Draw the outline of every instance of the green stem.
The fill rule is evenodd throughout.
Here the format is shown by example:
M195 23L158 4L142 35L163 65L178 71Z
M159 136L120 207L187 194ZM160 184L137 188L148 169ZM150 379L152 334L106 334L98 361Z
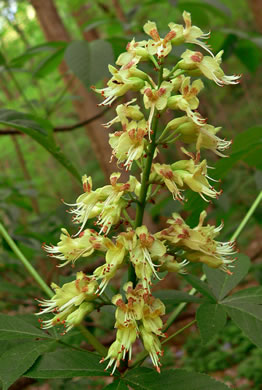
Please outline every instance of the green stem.
M194 320L193 320L189 323L187 324L183 327L178 330L167 338L161 343L162 345L166 343L181 333L186 329L190 327L194 324L196 323L196 319Z
M141 188L140 192L139 203L137 206L137 210L135 222L135 226L138 227L142 225L145 206L146 206L146 200L149 183L148 182L150 174L153 158L156 146L155 137L156 139L156 133L158 122L158 113L156 110L152 123L152 129L153 133L151 139L151 143L150 143L147 157L144 171L143 172L141 184Z
M149 201L149 200L154 198L154 197L158 192L160 190L161 186L162 185L158 184L157 185L155 189L152 193L149 193L146 200Z
M135 227L134 222L130 217L125 209L124 208L123 213L126 219L130 225L134 230Z
M29 273L35 280L40 287L47 295L47 296L51 298L54 294L50 288L49 288L45 282L33 267L20 250L17 246L4 227L0 221L0 233L6 241L10 247L19 259L23 264Z
M242 231L255 211L259 204L262 200L262 191L261 191L253 203L238 227L232 236L230 240L231 241L236 240L239 235Z
M177 63L171 70L165 78L165 80L170 78L170 77L178 68L179 67L179 63Z
M41 277L26 258L17 246L4 227L0 221L0 233L13 251L25 267L29 273L34 279L49 298L52 298L54 294L52 291ZM90 344L102 355L106 355L107 351L105 347L101 344L91 332L82 325L77 326L81 332L85 337Z
M181 328L167 338L161 343L162 345L166 343L181 333L185 330L190 327L195 323L196 323L196 320L194 320L192 321ZM134 368L142 364L145 359L148 355L148 351L144 351L139 354L134 362L130 367L130 368Z
M151 142L148 148L147 158L146 161L142 176L140 194L139 198L139 202L136 209L136 215L134 229L142 225L143 221L144 212L146 204L147 195L149 184L148 182L151 170L152 163L156 147L156 136L159 117L159 113L156 109L154 115L152 122L152 128L151 126L152 131ZM136 276L134 268L132 264L129 264L128 275L129 281L132 281L135 286L136 280ZM158 81L158 88L159 88L163 79L163 65L160 66Z
M231 241L235 240L240 234L248 222L252 215L255 211L259 204L262 200L262 191L261 191L249 209L245 216L242 220L239 226L233 234L230 240ZM167 321L166 324L164 331L166 331L171 325L179 315L186 306L188 304L184 302L180 304L179 304L176 309L172 312ZM192 288L189 293L190 295L194 295L196 293L196 289ZM201 280L204 281L206 280L206 275L202 275Z
M159 66L154 56L152 55L149 56L149 57L151 61L152 61L155 66L155 68L159 70Z

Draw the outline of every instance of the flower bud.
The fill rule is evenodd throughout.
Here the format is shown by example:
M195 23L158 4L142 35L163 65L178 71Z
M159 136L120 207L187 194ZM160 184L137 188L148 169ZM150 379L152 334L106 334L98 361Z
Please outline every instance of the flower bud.
M161 261L160 271L163 272L165 271L177 273L181 273L181 274L185 273L184 268L188 263L187 259L181 262L176 261L174 256L168 255L164 255Z
M143 88L145 84L144 80L138 77L137 77L133 76L135 77L130 77L128 81L128 84L131 90L132 89L134 91L138 91L142 89Z
M222 266L223 264L223 260L219 257L220 258L213 256L209 255L199 252L185 252L185 257L191 262L200 262L205 264L212 268L218 268Z
M87 314L91 313L94 310L95 306L93 303L89 302L83 302L79 307L79 308L75 310L70 314L67 317L65 321L67 329L68 332L72 327L82 324L81 323Z

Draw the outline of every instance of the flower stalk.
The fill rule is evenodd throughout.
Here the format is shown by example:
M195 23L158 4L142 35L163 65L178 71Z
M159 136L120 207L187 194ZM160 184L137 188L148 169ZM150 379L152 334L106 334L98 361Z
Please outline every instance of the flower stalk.
M42 278L23 254L13 240L1 222L0 223L0 233L15 254L22 263L28 272L33 278L37 283L41 289L48 297L52 297L53 293L51 289L50 289Z
M221 140L216 134L220 129L208 124L198 111L200 101L198 95L205 86L201 79L191 81L191 75L203 76L214 81L217 85L236 84L240 76L226 76L220 66L222 53L214 55L204 41L210 36L191 23L191 15L185 11L183 15L184 25L173 23L168 24L170 30L162 39L155 23L149 20L144 26L144 31L150 39L137 42L133 39L127 46L126 51L119 56L116 62L117 67L109 65L111 77L105 88L91 87L104 98L100 106L109 105L129 93L143 95L143 105L135 104L136 98L117 105L115 117L103 126L107 129L111 127L115 130L109 134L109 142L112 148L112 158L117 159L119 169L131 170L134 161L141 174L131 175L126 183L121 182L121 171L112 173L110 183L100 188L93 188L91 177L83 176L83 192L74 203L68 204L73 221L79 228L73 236L64 228L57 245L43 245L49 255L63 262L60 266L74 265L80 257L86 258L92 255L104 256L104 263L95 269L91 276L78 271L75 280L62 286L52 285L54 292L52 299L40 301L41 313L49 313L53 316L42 323L44 328L63 324L66 332L81 322L85 315L100 307L103 300L108 301L105 294L109 285L117 274L128 267L128 282L122 287L123 294L118 293L111 299L115 309L115 319L116 337L102 361L106 361L113 374L124 360L127 366L132 358L133 345L139 337L156 370L160 372L162 349L161 339L166 337L161 317L165 314L165 305L152 294L153 279L160 280L159 271L183 273L190 262L202 262L213 268L219 268L229 274L235 245L233 241L226 243L216 240L223 225L217 227L204 223L206 212L201 213L198 225L193 228L189 227L179 214L174 213L167 223L167 227L153 235L143 223L145 208L152 197L157 195L159 188L164 186L172 194L174 201L185 201L184 190L189 189L197 193L205 200L218 197L221 193L214 188L208 173L209 168L206 159L202 159L202 149L209 149L223 158L222 152L231 145L230 141ZM170 143L174 148L177 140L192 146L196 152L188 151L183 147L184 159L168 164L157 163L155 159L159 151L157 145ZM187 50L170 70L164 67L165 59L176 46L188 43L197 45L209 55ZM164 114L167 109L179 111L181 115L165 124ZM140 62L149 62L153 68L152 74L139 69ZM136 215L134 220L129 216L128 209L132 203L136 205ZM158 127L160 116L164 128L161 135ZM93 219L93 229L86 228L86 222ZM159 77L154 81L156 71ZM124 227L118 232L120 224ZM98 344L97 350L103 352Z

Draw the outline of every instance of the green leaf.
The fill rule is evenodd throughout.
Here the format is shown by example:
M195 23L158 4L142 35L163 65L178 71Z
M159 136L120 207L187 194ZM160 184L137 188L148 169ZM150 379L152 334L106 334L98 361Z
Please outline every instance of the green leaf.
M0 378L2 382L3 386L3 390L7 390L13 383L29 369L40 355L56 344L56 341L37 341L28 340L17 344L3 353L0 357Z
M262 304L262 287L253 287L245 289L244 289L235 293L235 294L229 296L220 303L226 304L235 303L239 303L243 302L247 304L249 303L256 304Z
M65 48L62 48L52 53L39 64L36 69L33 73L33 77L40 78L47 76L49 74L58 68L59 65L63 59L65 50Z
M234 139L231 155L227 158L221 159L216 163L214 173L214 178L223 178L233 167L240 160L244 161L250 165L256 165L257 168L262 169L261 155L262 151L262 126L255 126L237 135Z
M81 177L77 170L68 158L64 154L61 150L56 144L53 135L53 130L51 124L46 120L44 120L30 114L27 114L7 109L0 109L0 124L14 128L19 130L24 133L28 135L36 141L48 151L61 164L76 178L81 182Z
M109 64L114 62L114 55L110 43L103 40L96 40L91 42L81 41L75 41L69 44L65 52L65 60L68 66L72 71L80 80L87 88L104 78L109 76L108 65Z
M213 339L213 338L219 331L223 329L226 323L226 314L224 309L218 304L205 303L200 305L197 311L196 316L197 322L201 337L203 343L205 344Z
M221 1L217 0L207 0L197 1L179 0L178 8L182 11L187 10L192 13L193 22L194 26L198 24L196 20L195 19L195 13L193 13L193 11L198 10L198 12L208 11L209 12L216 16L220 17L223 19L227 19L230 15L231 13L229 8L224 5ZM201 22L203 21L200 18Z
M46 42L46 43L31 47L28 49L22 54L17 57L13 58L9 63L10 68L11 67L18 66L22 66L24 63L37 55L44 53L49 53L63 48L65 49L67 45L67 42L58 41L56 42Z
M204 282L200 280L200 279L193 275L183 275L184 279L192 286L198 291L205 296L210 300L213 302L216 302L216 298L213 293L210 289L208 285Z
M209 16L208 11L203 4L199 2L195 2L184 0L180 0L178 4L177 3L177 7L180 11L182 13L185 9L193 15L193 24L202 27L200 26L205 26L209 25Z
M243 301L238 301L236 302L231 302L223 303L223 305L226 310L228 314L236 324L255 345L262 348L262 306L250 303L246 303Z
M147 368L138 368L129 371L123 379L125 382L135 390L159 390L159 388L163 388L167 390L228 390L228 387L222 383L215 380L207 375L178 369L174 370L163 370L160 375L155 371L151 369Z
M204 264L203 270L207 277L208 282L218 300L221 301L234 287L238 285L241 280L245 277L249 270L250 266L250 261L248 257L243 254L239 254L237 259L234 264L235 266L232 270L233 274L229 275L222 271L215 269L210 268Z
M61 349L46 354L39 358L32 368L24 375L31 378L70 378L78 376L106 376L110 375L110 372L104 372L105 364L100 364L99 362L101 358L97 354L87 351L83 352L70 349Z
M104 390L129 390L129 389L123 380L120 380L118 379L116 380L104 388Z
M129 41L131 41L127 38L123 37L113 37L106 40L112 45L112 46L115 58L115 60L117 59L120 54L126 51L126 47Z
M202 303L203 299L194 296L182 291L176 290L161 290L153 292L155 293L152 294L157 298L161 299L161 300L165 305L172 304L170 305L177 304L178 304L182 302L186 302L191 303L191 302L198 303Z
M46 338L50 339L51 337L47 334L41 330L29 324L28 322L24 321L16 316L9 316L4 314L0 314L0 340L6 340L16 338L28 338L26 337L35 338L35 337L42 338Z
M250 72L255 73L261 62L261 58L262 56L261 51L256 44L248 39L243 39L238 41L238 43L235 48L235 53L236 55L239 59L247 68Z

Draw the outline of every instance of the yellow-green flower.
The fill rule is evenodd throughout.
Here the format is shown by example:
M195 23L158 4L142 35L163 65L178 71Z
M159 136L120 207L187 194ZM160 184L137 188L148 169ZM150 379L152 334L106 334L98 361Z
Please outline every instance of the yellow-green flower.
M95 217L98 217L97 224L101 225L100 233L108 233L112 225L116 224L119 222L122 210L129 204L121 197L128 192L138 192L140 184L132 175L127 183L117 183L121 173L119 172L111 174L110 179L111 184L97 189L93 192L92 187L92 181L91 177L87 178L85 175L83 178L83 185L86 192L78 197L75 204L68 204L75 207L68 211L74 215L73 220L74 223L82 223L81 227L78 233L82 231L88 219Z
M147 126L147 122L143 119L138 122L134 121L129 122L125 128L125 131L123 131L112 133L108 136L110 137L109 142L113 150L113 154L117 159L119 163L122 163L126 170L131 169L133 161L139 160L144 153L146 145L146 139L144 138L148 131Z
M206 216L206 211L203 211L200 216L199 223L194 229L190 228L181 217L180 215L176 213L172 214L172 218L167 221L170 226L155 235L160 239L166 240L176 247L184 249L184 257L191 262L202 262L213 268L219 268L225 272L230 273L228 269L233 261L232 256L234 253L235 242L220 242L215 240L223 226L221 225L217 227L209 225L203 227L203 223Z
M180 274L184 274L186 273L185 268L189 263L189 261L188 260L184 260L179 262L177 261L176 257L169 254L165 254L161 259L160 261L161 265L160 265L159 269L161 272L165 271L178 273Z
M212 150L215 153L221 157L225 157L226 156L220 152L222 152L230 147L233 141L228 141L220 138L215 135L222 127L215 127L211 125L205 124L202 126L200 126L195 123L189 118L185 116L183 116L170 121L166 127L169 132L173 132L174 136L179 134L180 135L179 139L183 142L189 144L195 143L197 152L199 153L201 148Z
M176 34L174 38L171 40L172 44L190 43L193 44L200 46L207 51L212 55L214 54L211 51L209 46L204 42L201 41L210 38L210 33L203 33L203 32L200 28L196 26L192 26L191 18L191 14L185 11L183 13L183 18L185 23L185 27L182 26L174 23L169 23L168 27L169 25L170 30Z
M194 192L198 192L201 197L206 201L205 195L213 198L217 197L222 193L216 191L209 183L207 179L208 177L210 179L207 173L207 164L205 159L199 165L191 159L192 160L181 160L171 165L155 163L152 167L152 173L150 177L150 180L155 183L160 183L164 182L168 189L172 194L174 198L180 201L184 199L184 198L180 191L184 189L189 188Z
M143 27L146 34L148 34L152 39L148 41L147 46L147 50L150 56L151 55L157 55L158 58L166 57L170 52L172 50L172 46L171 41L176 35L176 33L172 30L162 39L159 35L156 24L155 22L148 21Z
M165 306L161 300L157 298L157 299L152 296L148 294L144 294L144 301L142 319L142 323L144 327L144 328L147 332L151 332L159 336L165 337L165 335L162 331L163 323L161 318L159 318L165 314Z
M113 374L116 368L120 366L120 361L125 359L126 353L128 353L128 358L130 362L132 355L132 345L135 341L137 337L138 333L138 327L135 319L139 319L142 317L136 317L136 311L134 306L136 302L129 299L127 303L124 302L121 294L116 294L112 299L112 303L117 306L115 315L116 319L115 328L117 328L116 339L114 343L109 348L107 356L100 361L102 362L109 359L109 362L106 368L107 369L113 365L113 369L112 374Z
M146 48L147 43L148 42L144 40L142 41L136 42L134 38L129 42L126 47L126 52L120 54L116 62L117 65L122 66L127 64L135 58L139 58L139 61L147 61L149 58L149 54Z
M198 79L198 80L193 81L192 85L190 85L190 77L185 77L183 81L180 89L181 95L177 95L169 97L167 103L168 108L174 109L178 109L186 112L187 116L193 120L196 124L200 125L205 125L206 119L202 118L200 114L195 111L198 107L199 103L199 99L197 98L197 94L201 91L204 86L202 81Z
M167 104L173 88L172 83L165 81L163 81L160 86L159 88L154 89L146 82L144 88L140 91L143 95L145 108L150 110L149 116L148 119L148 130L149 140L150 138L150 134L152 130L151 128L153 116L156 108L159 112L160 111L164 110L167 106Z
M87 257L91 255L95 250L104 251L106 250L104 243L105 238L98 235L96 231L92 229L87 229L81 232L77 238L72 238L69 234L66 229L62 228L61 231L60 240L56 246L51 245L51 246L44 244L43 248L49 255L65 262L59 266L64 266L69 263L72 262L73 265L78 258L83 257Z
M149 332L141 325L139 329L144 346L144 347L148 352L154 366L158 373L160 373L160 365L161 367L160 360L160 355L161 357L163 355L163 351L161 349L161 344L157 336L151 332Z
M201 73L209 79L214 81L218 86L222 86L232 84L238 84L241 76L237 75L228 76L224 74L224 72L220 66L222 61L223 50L218 53L215 57L205 56L202 53L189 50L187 50L180 56L184 59L178 63L181 69L199 69Z
M144 79L147 79L147 74L137 68L136 66L139 61L140 57L135 57L128 63L118 69L109 64L109 70L113 77L107 82L107 87L102 89L98 89L93 86L94 91L102 95L106 99L99 105L111 105L117 98L126 94L129 90L138 91L144 87Z
M137 105L132 105L136 100L137 99L132 99L132 100L126 103L118 105L116 109L117 116L107 123L103 125L104 127L108 128L114 124L120 122L123 128L123 130L126 130L126 126L127 126L129 121L127 120L130 119L136 121L140 121L145 118L144 117L143 113L141 111L139 106Z
M208 181L209 177L207 174L207 163L204 159L199 165L191 159L192 160L181 160L171 165L173 172L180 176L180 177L183 182L183 186L190 188L193 192L198 192L201 197L206 201L205 195L212 198L217 198L223 191L216 191L214 187L210 185Z
M178 187L179 184L180 188L183 186L183 181L180 176L180 175L173 171L170 165L164 164L154 163L156 164L152 164L152 173L150 177L150 181L155 181L157 184L160 180L160 183L164 182L169 191L172 193L174 199L181 201L184 199Z
M102 280L96 292L100 295L104 292L109 282L115 275L117 271L122 265L125 256L126 250L122 243L120 239L115 242L115 245L112 241L108 240L107 245L108 249L105 257L106 263L96 268L93 274L94 277L97 281Z
M64 284L61 288L54 283L51 286L55 293L55 295L49 300L39 300L39 305L41 310L38 315L49 313L53 313L56 315L51 319L42 322L42 328L47 329L57 324L63 324L68 327L68 331L73 325L78 323L79 316L83 316L87 313L86 309L92 311L93 306L88 305L80 306L85 302L93 301L96 297L95 292L98 286L96 281L86 275L82 272L78 272L75 280L71 282ZM73 314L75 310L79 309L81 308L74 316Z
M151 279L151 275L154 274L158 278L159 278L155 269L159 266L153 262L159 259L166 253L166 249L164 244L159 240L149 233L147 227L143 225L135 230L137 238L135 245L130 251L130 261L134 264L136 273L142 284L145 289L150 290Z
M155 298L144 289L142 283L138 283L134 289L132 282L128 282L122 287L126 294L125 302L121 294L117 294L112 298L112 302L117 308L115 314L116 321L114 326L117 330L115 342L109 348L107 356L102 361L110 359L106 369L113 366L112 374L120 364L120 360L125 359L126 353L128 353L129 362L132 356L132 345L140 333L146 350L148 351L154 365L159 372L159 355L162 354L159 341L157 336L165 337L165 334L161 331L163 324L160 316L165 315L165 306L160 300ZM138 321L141 321L141 325L138 327Z

